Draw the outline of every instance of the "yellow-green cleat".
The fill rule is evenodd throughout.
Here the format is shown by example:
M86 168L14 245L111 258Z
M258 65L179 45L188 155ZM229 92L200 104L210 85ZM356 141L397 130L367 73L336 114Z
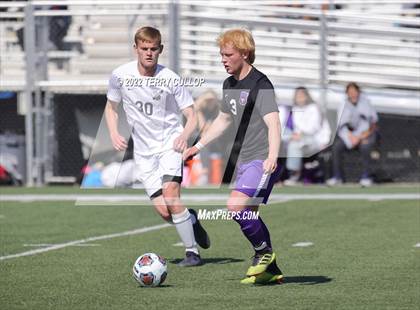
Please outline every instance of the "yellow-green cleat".
M273 261L273 262L269 264L265 272L256 275L248 276L240 281L243 284L272 284L276 283L279 284L283 282L284 278L283 274L279 267L277 265L275 257Z
M249 267L246 274L247 277L255 276L263 273L267 270L268 266L274 262L276 258L276 257L275 253L268 253L264 254L258 254L254 256L254 260L252 266Z
M277 274L275 275L268 272L262 272L264 273L254 276L250 276L245 278L241 280L241 284L273 284L275 283L280 284L282 283L284 278L282 274Z

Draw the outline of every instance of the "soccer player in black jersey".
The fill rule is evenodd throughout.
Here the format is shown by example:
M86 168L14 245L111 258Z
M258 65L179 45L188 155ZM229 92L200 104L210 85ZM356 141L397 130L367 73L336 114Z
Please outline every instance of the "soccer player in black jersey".
M221 61L230 77L223 82L223 94L221 110L218 116L198 142L192 147L185 151L184 158L195 155L204 147L222 134L232 123L237 131L229 162L235 164L237 171L234 187L227 202L227 210L236 212L234 219L240 226L244 236L248 239L255 251L253 261L241 283L247 284L281 282L284 277L276 264L276 256L273 251L268 228L260 217L254 218L248 214L257 211L261 203L266 204L272 188L280 173L280 168L277 164L278 155L280 144L280 128L278 107L275 100L274 88L267 76L258 70L252 65L255 59L255 44L251 33L243 29L232 29L221 34L217 40L220 48Z

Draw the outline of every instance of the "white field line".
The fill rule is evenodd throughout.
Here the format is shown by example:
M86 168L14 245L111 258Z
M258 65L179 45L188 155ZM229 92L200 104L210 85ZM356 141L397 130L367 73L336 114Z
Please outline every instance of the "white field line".
M87 243L100 240L106 240L119 237L128 236L146 233L151 231L158 230L168 227L172 226L171 224L166 223L158 225L151 226L133 230L117 233L86 238L87 239L82 239L49 246L44 248L32 250L24 252L3 256L0 256L0 261L21 257L34 255L43 253L64 248L71 246L78 245L83 243Z
M315 243L309 242L298 242L293 244L292 243L292 247L308 247L313 245Z
M48 247L53 246L58 244L48 243L40 243L38 244L23 244L24 247ZM71 246L84 247L97 246L101 246L101 244L85 243L81 243L79 244L75 244Z
M131 195L115 194L103 195L81 194L38 194L32 194L24 195L0 195L0 202L10 201L21 202L44 201L75 201L76 205L142 205L140 204L150 205L150 199L145 195ZM295 200L368 200L372 201L389 200L420 200L420 193L406 193L384 194L367 194L274 194L270 195L270 202L283 202ZM182 200L186 203L195 203L199 202L203 205L214 205L227 200L228 194L182 194Z

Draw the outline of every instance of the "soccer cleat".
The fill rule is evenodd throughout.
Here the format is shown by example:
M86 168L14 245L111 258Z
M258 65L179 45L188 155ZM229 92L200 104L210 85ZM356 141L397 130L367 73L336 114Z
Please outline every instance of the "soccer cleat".
M241 280L241 284L272 284L276 283L279 284L283 282L284 278L284 277L281 271L277 265L275 260L268 266L266 271L262 273L257 275L249 276Z
M185 257L182 261L178 263L178 266L183 267L191 267L203 265L203 262L199 254L197 254L193 252L187 251L186 254L186 259Z
M274 260L267 268L266 272L272 274L272 275L283 276L282 272L278 266L277 265L276 260Z
M282 283L284 278L282 274L274 275L268 272L263 272L262 274L254 276L247 277L241 280L240 284L273 284L275 283L280 284Z
M246 276L254 276L262 273L266 271L269 265L273 263L275 260L275 253L267 253L263 254L256 254L253 259L253 265L249 267L247 271Z
M208 249L210 246L210 240L208 235L205 229L201 225L196 212L194 209L188 209L191 214L195 217L196 221L193 225L194 236L197 243L200 247L204 249Z

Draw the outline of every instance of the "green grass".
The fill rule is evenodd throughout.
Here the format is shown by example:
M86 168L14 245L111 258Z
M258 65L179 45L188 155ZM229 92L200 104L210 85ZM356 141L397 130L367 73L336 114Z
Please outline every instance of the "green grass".
M264 286L244 286L239 283L247 268L252 254L250 246L242 235L236 223L227 221L204 221L211 236L212 248L201 251L206 264L198 268L182 269L172 263L183 256L183 248L171 246L180 241L173 227L137 235L92 242L101 246L81 247L70 247L37 255L0 261L0 309L232 309L417 309L420 302L420 248L413 248L420 240L420 201L326 201L291 201L262 208L261 213L271 231L273 243L279 258L279 263L286 277L284 285ZM23 247L24 243L60 243L98 235L120 232L163 223L151 208L130 206L76 206L71 202L38 202L26 203L2 202L0 209L0 256L27 251L35 248ZM131 277L131 267L137 256L148 251L157 252L169 260L169 274L164 286L157 288L140 288ZM296 248L291 245L301 241L311 241L315 245L305 248ZM378 187L375 192L408 192ZM43 193L58 193L55 189L42 189ZM363 194L367 191L354 188L351 192ZM71 193L69 189L59 189L63 193Z
M351 183L332 188L323 185L299 186L293 187L281 187L277 185L272 192L276 193L297 194L308 194L343 193L347 194L352 193L390 193L420 193L420 184L416 183L412 184L405 183L397 184L383 184L361 189L359 185L355 183ZM35 187L31 188L19 187L0 187L0 195L41 194L107 194L144 194L144 190L134 189L126 189L122 188L116 189L91 189L81 188L78 186L69 186ZM181 191L184 193L229 193L231 189L225 186L218 188L207 188L203 187L189 188L185 188Z

